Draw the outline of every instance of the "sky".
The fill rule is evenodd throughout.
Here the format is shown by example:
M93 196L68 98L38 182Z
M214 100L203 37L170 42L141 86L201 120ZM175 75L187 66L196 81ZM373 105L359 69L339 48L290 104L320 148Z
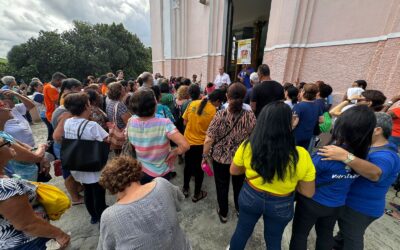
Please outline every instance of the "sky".
M12 46L26 42L30 37L37 37L40 30L49 31L57 30L61 32L72 28L72 20L85 21L91 23L123 23L126 29L131 32L136 34L146 46L150 46L150 31L149 0L0 0L0 58L5 58Z

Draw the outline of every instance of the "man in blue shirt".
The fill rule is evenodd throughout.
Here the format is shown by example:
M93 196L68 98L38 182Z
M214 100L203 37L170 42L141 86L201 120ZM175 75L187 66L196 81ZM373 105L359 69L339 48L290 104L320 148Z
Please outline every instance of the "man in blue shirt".
M365 231L371 223L383 215L384 211L386 194L392 183L396 180L397 176L400 171L400 159L395 146L387 141L391 134L392 126L392 121L390 116L384 113L376 113L377 125L373 134L372 145L367 161L354 157L349 157L350 155L346 150L333 146L327 146L322 151L322 155L332 160L343 160L353 158L347 165L360 175L353 183L347 196L345 209L338 221L340 232L336 238L336 244L335 249L354 250L362 250L364 245L363 241Z
M254 70L251 66L245 65L243 65L242 68L241 72L238 75L239 80L245 85L247 89L253 88L252 87L250 80L250 76L254 71Z
M1 80L4 85L5 86L1 87L1 90L12 90L13 87L17 85L15 78L12 76L5 76L1 78Z

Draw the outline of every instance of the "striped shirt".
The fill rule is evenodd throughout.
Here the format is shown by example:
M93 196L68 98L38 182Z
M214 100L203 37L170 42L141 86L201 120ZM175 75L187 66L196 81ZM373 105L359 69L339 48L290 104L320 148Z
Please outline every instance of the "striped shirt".
M127 132L130 143L135 147L137 159L142 163L143 172L153 177L163 176L168 173L173 169L173 166L167 166L166 159L170 151L170 141L167 137L177 132L175 125L168 119L164 118L157 118L155 117L145 121L141 120L136 116L135 116L128 121Z

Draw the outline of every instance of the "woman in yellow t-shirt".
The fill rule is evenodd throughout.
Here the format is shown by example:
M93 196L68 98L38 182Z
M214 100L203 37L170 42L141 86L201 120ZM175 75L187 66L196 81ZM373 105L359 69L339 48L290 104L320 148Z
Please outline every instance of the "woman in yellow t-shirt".
M264 222L264 233L267 249L281 249L281 241L283 232L287 224L292 220L294 213L294 194L296 190L306 197L312 197L315 191L315 169L309 154L304 148L295 146L295 141L292 124L293 119L291 108L282 101L271 103L264 107L257 120L256 126L250 138L241 144L236 153L230 168L231 175L246 174L246 181L239 195L239 220L235 231L230 243L230 249L244 249L248 239L251 235L255 225L260 217L263 216Z
M184 123L186 126L184 136L190 144L190 149L185 154L184 182L183 191L185 197L189 197L189 185L192 174L195 176L195 186L194 195L192 198L192 202L197 202L207 196L207 192L201 190L202 184L204 177L204 173L201 167L202 160L203 146L205 140L208 127L217 111L216 108L220 106L226 97L224 91L220 90L214 92L202 100L195 100L190 103L183 115Z

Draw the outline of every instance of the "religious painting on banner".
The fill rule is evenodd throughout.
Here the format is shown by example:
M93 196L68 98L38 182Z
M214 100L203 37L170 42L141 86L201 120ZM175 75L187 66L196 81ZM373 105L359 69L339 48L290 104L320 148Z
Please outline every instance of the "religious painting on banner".
M237 52L238 50L237 57L237 64L251 64L251 39L246 39L244 40L238 40L238 47Z

